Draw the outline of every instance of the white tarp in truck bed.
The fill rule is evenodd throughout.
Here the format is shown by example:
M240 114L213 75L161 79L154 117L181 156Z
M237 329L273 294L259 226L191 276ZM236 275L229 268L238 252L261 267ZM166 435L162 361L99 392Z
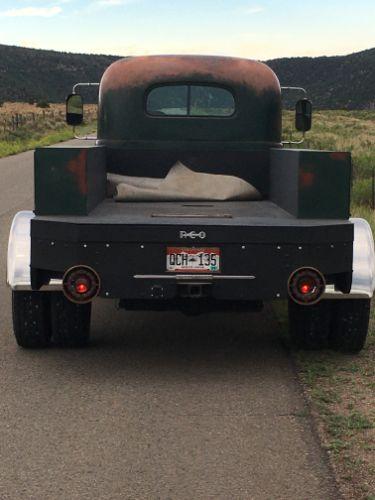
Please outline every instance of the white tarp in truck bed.
M194 172L178 161L171 169L164 179L125 176L114 174L108 174L108 194L118 202L135 201L227 201L260 200L261 196L258 190L249 183L240 178L232 176Z

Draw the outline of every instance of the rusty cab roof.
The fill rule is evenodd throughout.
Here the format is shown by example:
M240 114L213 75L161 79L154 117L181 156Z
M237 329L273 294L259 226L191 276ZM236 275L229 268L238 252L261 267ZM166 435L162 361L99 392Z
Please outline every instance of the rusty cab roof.
M281 139L281 93L278 78L268 66L260 62L246 59L228 57L171 55L172 56L153 56L131 57L119 60L108 67L101 80L99 95L99 114L98 135L99 143L127 147L141 147L147 143L176 145L182 143L210 142L245 143L261 147L278 145ZM151 116L146 112L145 105L147 93L156 86L165 84L214 85L229 89L235 98L235 113L229 117L213 117Z

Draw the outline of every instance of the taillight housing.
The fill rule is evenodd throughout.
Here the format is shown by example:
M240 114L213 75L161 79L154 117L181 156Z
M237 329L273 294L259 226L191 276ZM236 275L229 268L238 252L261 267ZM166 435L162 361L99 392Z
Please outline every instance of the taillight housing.
M63 277L63 293L71 302L82 304L92 301L98 294L100 290L100 279L95 270L87 266L75 266L66 271Z
M312 305L318 303L322 297L323 293L324 293L326 284L325 279L322 273L316 269L311 267L304 267L296 270L290 275L288 282L288 293L292 300L298 304L303 305Z

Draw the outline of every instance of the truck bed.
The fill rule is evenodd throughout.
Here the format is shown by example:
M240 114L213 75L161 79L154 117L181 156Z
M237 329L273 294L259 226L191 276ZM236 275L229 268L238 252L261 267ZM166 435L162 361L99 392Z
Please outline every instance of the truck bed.
M204 242L209 243L233 242L244 243L279 243L296 244L307 243L317 245L353 241L353 227L349 220L323 219L299 219L290 214L271 201L266 200L260 201L185 203L161 202L137 203L121 203L106 199L86 216L36 216L33 220L31 226L32 239L73 242L158 242L163 243L180 241L180 231L206 231Z
M347 225L349 221L332 219L298 219L274 203L268 200L256 201L216 202L140 202L127 203L117 202L111 199L106 199L86 216L37 216L35 220L48 222L77 224L134 225L167 225L196 224L230 226L316 226Z

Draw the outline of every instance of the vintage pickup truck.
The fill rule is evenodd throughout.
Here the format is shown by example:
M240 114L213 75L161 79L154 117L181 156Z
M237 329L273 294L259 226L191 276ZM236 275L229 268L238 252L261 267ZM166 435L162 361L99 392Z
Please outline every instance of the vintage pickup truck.
M94 298L111 299L126 310L179 310L189 313L229 310L260 310L265 301L288 300L290 332L295 343L302 348L327 348L357 353L364 345L368 329L370 304L374 288L374 248L371 230L365 219L350 219L351 158L349 153L300 149L282 143L282 89L274 72L264 64L247 59L201 56L152 56L121 59L108 67L99 85L98 128L97 139L84 147L63 145L35 150L35 210L18 212L11 227L8 254L8 283L12 289L14 334L20 347L41 348L53 343L63 346L83 346L89 339L91 306ZM67 100L67 123L78 126L83 121L83 102L78 90L83 84L77 84ZM311 128L311 104L305 97L296 103L296 128L304 134Z

